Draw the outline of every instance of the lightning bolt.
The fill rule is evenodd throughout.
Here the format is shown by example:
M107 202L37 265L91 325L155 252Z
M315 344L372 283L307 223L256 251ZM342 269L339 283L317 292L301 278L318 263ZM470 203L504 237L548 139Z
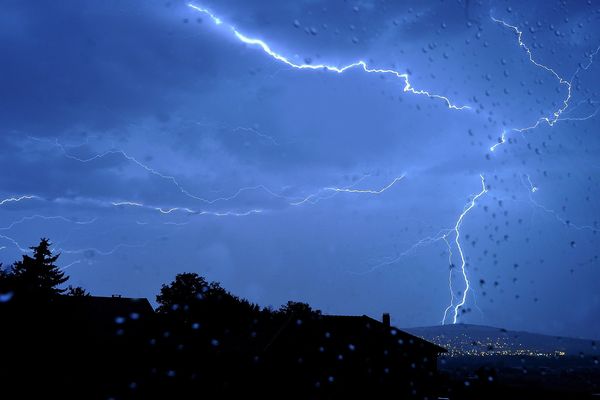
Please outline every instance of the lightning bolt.
M522 41L523 32L516 27L502 20L491 17L493 21L507 28L512 30L516 33L519 47L523 48L527 54L530 62L537 67L543 69L551 74L561 85L566 87L567 93L566 97L562 100L563 106L553 112L551 117L543 117L538 119L533 125L520 128L513 128L509 131L523 133L537 128L540 124L545 123L550 127L554 126L557 122L562 121L586 120L596 115L598 110L591 115L579 118L561 118L561 116L569 106L572 95L572 81L581 70L586 70L592 65L594 56L600 51L600 45L595 51L590 54L587 65L579 67L574 74L571 80L569 81L561 77L554 69L547 66L536 61L530 48ZM499 145L506 143L506 132L503 132L500 141L489 149L493 152Z
M61 271L65 271L66 270L74 265L80 264L83 261L79 259L78 259L60 268Z
M470 288L465 255L460 243L461 227L466 217L476 205L479 199L487 193L484 175L480 174L482 188L480 192L471 195L469 201L464 207L453 228L444 229L433 236L422 239L394 259L378 265L372 269L391 264L421 246L443 240L447 246L450 269L448 281L450 293L450 304L444 311L442 325L451 313L453 323L457 322L459 311L465 304ZM118 155L153 175L170 182L184 195L207 205L234 200L247 191L261 190L274 197L285 200L291 207L307 203L314 204L323 199L327 199L341 193L356 194L381 195L405 178L405 174L395 178L388 184L378 189L366 189L354 188L356 184L346 187L324 187L316 193L300 199L282 195L262 185L242 187L230 196L207 199L192 193L182 185L174 176L163 173L143 163L123 150L110 150L85 159L72 155L57 139L54 144L61 149L65 157L83 163L88 163L113 155ZM233 26L227 24L209 10L190 3L188 7L209 17L215 25L225 27L240 42L258 49L274 60L291 68L301 70L322 70L339 74L354 69L371 74L389 75L403 82L403 92L409 93L441 101L446 104L448 109L457 110L470 109L468 105L456 105L447 97L424 90L414 88L410 82L408 74L391 69L375 68L361 60L342 66L298 63L275 51L265 41L247 36L239 31ZM530 49L522 40L523 33L517 27L492 17L493 21L514 31L517 35L519 46L525 50L531 63L553 75L561 85L566 87L567 93L560 107L549 116L538 119L533 126L521 128L513 128L509 131L522 133L535 128L545 122L551 127L559 121L582 121L596 116L600 108L587 117L568 117L562 116L568 108L572 95L572 82L579 72L589 68L600 49L600 46L588 56L589 62L585 65L579 67L570 82L563 78L553 69L536 61ZM228 216L244 216L266 212L260 208L246 211L217 211L197 210L187 207L161 207L133 201L114 201L107 204L114 207L136 207L158 212L162 215L181 213L199 215ZM460 269L465 288L458 302L453 290L453 245L456 249L460 260ZM95 248L79 249L57 249L66 254L80 254L87 251L93 251L101 255L109 255L124 247L143 247L148 243L136 245L120 244L108 250L102 251ZM8 230L16 225L35 218L48 220L57 219L78 224L92 224L96 219L85 221L76 221L60 216L49 217L34 215L14 222L1 230ZM536 203L532 196L538 189L527 175L531 201L538 207L552 214L566 225L573 226L569 221L565 221L553 211ZM275 139L252 128L236 127L234 131L244 131L252 133L277 145ZM1 205L40 198L38 196L28 195L0 200ZM506 142L507 131L503 131L497 143L490 147L491 153ZM20 251L26 253L30 251L21 247L14 239L1 235L0 237L12 242ZM77 260L62 268L66 269L81 262ZM171 225L182 225L187 223L165 222ZM144 226L147 222L136 222ZM448 239L453 237L453 243Z
M290 201L291 199L281 195L261 184L252 186L242 187L230 196L226 196L210 199L208 199L192 193L180 183L176 177L171 175L166 174L148 165L143 163L123 150L119 149L108 150L86 158L78 157L70 153L62 143L56 139L51 143L60 149L66 158L83 163L89 163L113 155L118 155L151 174L172 183L178 191L187 197L201 202L208 205L212 205L219 202L225 202L234 200L245 192L252 191L262 191L273 197ZM40 142L49 142L48 140L32 137L28 137L32 140ZM136 205L134 202L128 205ZM123 202L124 205L128 202Z
M4 235L0 235L0 239L4 239L10 242L21 252L25 254L31 252L31 251L32 250L23 248L16 240L8 236ZM7 247L2 247L2 249L5 249Z
M419 248L445 239L449 233L453 230L449 228L447 229L442 229L436 234L432 236L428 236L421 239L393 258L379 263L367 270L362 272L353 272L354 274L361 275L371 273L380 268L394 264L398 262L403 258Z
M126 206L142 208L157 211L162 214L168 215L177 212L182 212L193 215L210 215L219 217L228 216L245 216L262 213L265 211L261 209L253 209L241 212L229 211L216 211L196 210L186 207L177 207L165 208L147 205L137 202L124 201L120 202L112 202L112 206Z
M444 325L446 321L448 312L451 310L454 305L455 298L454 294L453 283L453 270L454 266L452 261L453 255L452 248L450 244L447 239L447 235L445 235L442 237L447 247L448 252L448 256L449 274L448 283L450 295L450 303L444 311L442 320L440 324Z
M460 228L465 217L471 210L476 205L476 201L487 192L484 175L480 175L481 181L482 189L478 194L474 195L463 211L460 215L454 227L455 235L455 242L460 258L461 264L460 268L465 284L465 288L462 295L461 301L454 306L454 311L453 322L455 325L457 321L459 308L463 307L466 301L466 298L470 288L470 282L467 275L466 266L466 261L460 242Z
M536 201L533 197L534 193L538 192L539 188L533 185L529 175L525 174L529 188L525 184L521 178L523 184L527 189L530 202L537 208L543 211L548 214L552 215L558 221L562 224L568 227L571 227L577 230L587 230L591 231L595 233L600 230L597 226L587 225L581 225L575 224L569 220L562 218L554 209L550 209Z
M401 73L395 70L388 69L372 68L365 62L361 60L341 67L324 64L299 64L276 52L265 42L259 39L249 37L240 32L233 25L226 25L236 38L243 43L260 48L266 54L272 58L294 69L307 70L324 70L340 74L355 68L361 69L367 73L388 74L404 81L403 91L418 95L423 95L431 98L443 100L449 109L460 110L470 108L466 105L460 106L455 105L446 97L423 90L418 90L412 87L407 74ZM474 206L477 199L487 192L483 175L480 175L482 183L482 191L472 197L471 201L459 217L453 230L455 234L455 242L461 261L461 270L465 284L465 288L462 298L454 307L454 313L453 322L456 323L459 309L464 306L470 286L466 270L466 260L460 242L460 227L465 217ZM339 193L357 193L380 194L387 190L404 177L404 175L395 179L390 184L379 190L370 190L328 187L321 190L324 192ZM189 7L208 16L216 26L224 25L224 21L207 9L189 3ZM401 257L421 245L442 239L447 242L447 232L440 237L423 239L399 256ZM568 85L568 98L564 101L565 106L553 114L557 120L568 104L571 94L571 85L552 71L560 80ZM309 202L315 202L322 198L318 193L309 196L299 201L290 204L299 205ZM452 276L450 275L449 282L452 299L450 307L444 313L444 323L448 310L453 307L454 299L452 284ZM501 139L497 145L492 146L491 151L506 141L506 135L503 131ZM395 262L397 259L375 266L372 270L386 264ZM529 49L525 46L530 55L530 59L535 62L531 56ZM519 42L524 46L521 41L519 33ZM555 122L547 119L550 124ZM450 259L453 257L450 251Z
M171 182L178 190L186 196L212 206L219 202L226 202L234 200L241 196L244 192L260 190L275 198L282 199L292 206L297 206L307 202L313 204L323 199L328 199L339 193L370 194L377 195L381 194L389 189L405 177L405 173L396 178L387 185L379 189L355 189L351 187L326 187L321 189L316 193L303 198L285 196L274 191L262 184L240 188L231 195L208 199L195 195L180 184L176 177L162 173L154 168L141 162L123 150L119 149L108 150L86 158L77 157L69 152L65 146L56 139L51 141L34 137L28 137L32 140L51 144L59 148L66 158L82 163L89 163L113 155L118 155L151 174ZM219 217L232 216L237 217L248 216L254 214L265 213L265 209L251 209L243 211L229 210L221 211L199 210L188 207L173 206L167 207L154 206L134 201L117 201L107 202L91 199L56 199L55 202L82 203L88 203L95 206L134 207L156 211L164 215L180 212L192 215L209 215ZM1 200L0 205L5 203L40 198L39 196L22 196ZM50 219L61 219L68 220L64 217L44 217ZM324 192L329 192L329 196L320 196ZM359 181L364 179L369 175L365 175ZM38 218L45 218L42 216L34 216Z
M531 180L529 175L526 175L527 180L530 186L530 188L529 188L531 193L535 193L538 189L538 187L533 184Z
M373 194L377 195L381 194L386 191L394 185L405 177L405 173L402 176L394 178L392 182L382 188L378 190L368 189L359 189L345 188L327 187L323 189L326 190L333 191L339 193L352 193L369 194Z
M225 25L228 29L237 39L243 43L260 48L266 54L272 58L292 68L302 70L324 70L341 74L351 69L360 69L367 73L387 75L391 75L403 81L404 83L403 91L417 95L421 95L433 99L441 100L446 104L449 109L458 110L469 109L470 107L466 105L459 106L452 103L447 97L429 92L430 91L416 89L412 86L409 80L408 74L391 69L371 68L366 62L361 60L341 67L324 64L301 64L293 62L288 58L276 52L265 42L259 39L249 37L243 34L231 25L227 25L217 16L207 9L189 3L188 6L193 9L208 16L216 26Z
M352 187L358 183L357 181L353 186L339 188L340 187L327 187L323 188L316 193L310 195L302 199L291 202L290 205L295 206L301 205L308 202L314 204L323 199L328 199L339 193L368 194L379 195L391 188L398 182L404 179L407 174L403 174L400 176L395 178L387 185L379 189L355 189ZM322 197L321 192L327 192L330 194ZM360 182L368 176L364 176L358 181Z
M118 155L131 162L153 175L170 182L183 194L188 197L205 203L210 204L223 200L227 200L230 198L220 198L212 200L209 200L193 194L183 187L175 177L170 175L164 174L157 170L143 163L123 150L118 149L105 151L105 152L86 158L82 158L75 156L68 152L64 145L56 139L54 145L60 149L66 158L83 163L88 163L105 158L111 155ZM47 142L47 140L39 139L40 138L30 137L30 139L43 142ZM250 190L253 188L244 188L239 190L238 194L245 190Z
M553 69L536 61L530 49L522 40L523 31L521 31L515 26L509 24L504 21L491 17L494 22L501 24L505 27L513 30L517 34L518 44L525 50L528 55L530 62L536 66L545 70L553 75L558 80L560 84L566 86L567 90L567 96L563 101L563 107L553 112L553 117L544 117L538 120L535 126L539 125L543 121L547 123L551 126L553 126L563 112L568 108L571 97L572 86L571 82L564 79ZM533 129L533 127L529 128L521 128L524 130L516 130L519 131Z
M271 196L285 201L292 206L302 205L307 202L314 204L321 200L330 198L339 193L372 194L377 195L382 194L404 178L406 174L397 177L387 185L380 189L355 189L351 187L325 187L314 193L302 198L287 196L278 193L262 184L240 188L231 195L208 199L193 194L179 183L176 177L161 172L150 166L143 163L123 150L119 149L110 150L85 158L78 157L70 153L62 143L55 139L52 144L60 149L66 158L83 163L89 163L113 155L119 155L151 174L170 182L182 193L188 197L202 202L208 205L213 205L219 202L226 202L234 200L241 196L244 192L253 191L262 191ZM162 207L150 206L139 202L129 201L115 201L110 204L116 206L127 206L151 209L164 214L170 214L174 212L183 212L191 214L223 216L244 216L265 211L257 208L243 212L229 211L221 211L217 212L205 210L195 210L188 207ZM48 142L48 140L30 137L33 141ZM369 176L364 175L359 182ZM322 195L323 191L330 195ZM23 196L24 198L37 196ZM97 204L102 202L92 201Z
M25 222L37 219L40 219L48 221L54 220L58 220L79 225L86 225L94 223L98 218L93 218L89 220L81 221L74 220L67 218L63 216L53 216L33 215L24 217L12 222L8 225L4 227L0 227L0 231L9 231L14 227ZM25 254L31 252L31 250L22 247L14 238L4 235L0 235L0 239L6 240L12 243L20 252ZM11 201L20 201L32 198L40 199L38 196L22 196L18 198L11 199ZM7 249L3 245L0 250Z
M598 113L600 111L600 107L599 109L597 109L592 113L586 116L578 117L562 117L557 120L557 122L566 121L585 121L595 117Z
M34 195L22 195L24 196L6 198L1 200L0 201L0 206L10 203L14 203L35 199L39 199L39 197Z
M460 242L460 229L464 220L471 210L475 207L478 200L487 193L484 174L480 174L481 184L481 191L472 195L470 200L464 207L453 228L442 229L435 235L426 237L420 240L391 260L385 261L374 266L368 270L361 273L353 273L359 275L370 273L381 267L393 264L397 262L404 257L419 247L440 241L444 241L448 250L448 261L450 268L448 282L451 299L449 304L444 311L441 323L445 324L448 317L448 313L452 310L453 315L452 320L454 324L457 322L459 309L465 305L470 289L470 283L467 272L465 255ZM460 258L460 268L465 288L459 302L455 304L455 297L453 285L453 268L454 270L452 246L448 239L451 235L454 239L454 243Z
M277 197L291 201L289 205L294 206L298 206L305 203L316 204L319 200L328 199L340 193L361 194L380 195L387 191L399 182L405 178L406 174L402 174L380 189L356 189L352 186L365 179L368 175L363 176L358 182L351 186L345 187L325 187L319 190L317 193L311 194L299 200L298 199L292 200L288 197L274 193L262 185L250 188L242 188L232 196L219 198L221 200L231 200L237 197L242 191L257 188L262 188ZM172 207L168 208L151 206L139 202L125 201L109 203L114 206L126 206L144 208L160 212L162 214L170 214L176 212L183 212L188 214L222 216L244 216L261 213L267 211L262 209L253 209L242 212L226 211L219 212L203 210L195 210L188 207ZM330 195L322 195L320 194L327 191Z
M499 143L497 143L490 147L490 151L492 151L493 152L496 148L497 147L505 143L506 141L506 133L507 132L503 131L501 136L498 142Z
M580 71L581 69L586 70L593 64L593 60L600 50L600 46L598 46L593 52L592 51L588 57L589 61L588 61L587 65L579 67L574 74L572 80L575 78Z

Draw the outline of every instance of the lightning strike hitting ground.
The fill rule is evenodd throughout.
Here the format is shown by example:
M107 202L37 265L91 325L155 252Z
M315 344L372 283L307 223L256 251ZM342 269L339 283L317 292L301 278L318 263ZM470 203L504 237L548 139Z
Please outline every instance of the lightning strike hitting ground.
M444 311L442 321L441 319L441 324L444 325L446 321L448 312L451 310L454 305L455 298L453 286L452 281L453 283L453 273L454 265L452 260L453 256L452 247L448 241L446 236L444 234L443 239L447 247L448 253L449 276L448 281L449 290L451 298L450 297L450 302L448 306Z
M482 189L478 194L474 195L458 219L454 228L455 233L455 242L460 258L461 263L460 268L465 284L465 288L462 295L461 301L457 304L454 307L453 323L456 324L458 316L459 309L464 306L470 287L470 283L467 275L466 266L466 261L460 242L460 228L465 217L476 204L476 201L487 192L484 175L480 175L481 181Z

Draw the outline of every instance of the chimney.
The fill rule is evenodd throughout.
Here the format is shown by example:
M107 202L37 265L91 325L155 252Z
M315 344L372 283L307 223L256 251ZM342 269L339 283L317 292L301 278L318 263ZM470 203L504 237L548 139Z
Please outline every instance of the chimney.
M383 325L389 328L391 325L390 314L388 313L383 313L382 320Z

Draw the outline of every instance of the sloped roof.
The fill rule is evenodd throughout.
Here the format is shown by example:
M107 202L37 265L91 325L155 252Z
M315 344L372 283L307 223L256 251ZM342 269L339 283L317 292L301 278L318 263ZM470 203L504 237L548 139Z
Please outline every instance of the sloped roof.
M448 352L446 349L433 343L392 326L387 327L380 321L374 319L366 315L354 316L324 315L323 318L326 324L330 324L337 325L346 329L355 329L361 326L372 327L375 332L381 334L387 331L393 336L406 342L414 344L429 352L440 353Z
M320 332L324 331L336 336L338 340L342 338L349 342L354 339L371 340L384 340L397 343L399 345L405 344L420 351L434 354L447 352L446 349L435 344L401 330L392 326L388 327L381 322L365 315L357 316L329 315L324 315L311 319L298 321L294 318L288 319L273 338L271 344L280 340L284 337L292 334L295 326L299 327L303 331L302 336L302 341L308 341L314 338L309 332L317 330Z

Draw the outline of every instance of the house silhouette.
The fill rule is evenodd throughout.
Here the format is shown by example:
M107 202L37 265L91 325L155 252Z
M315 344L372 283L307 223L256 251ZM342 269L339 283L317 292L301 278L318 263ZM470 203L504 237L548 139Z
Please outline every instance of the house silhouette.
M316 395L327 398L349 398L360 394L369 396L378 395L382 396L390 393L410 395L416 395L421 398L435 391L437 376L437 356L447 351L443 348L390 326L389 314L384 314L383 321L378 321L367 316L346 316L324 315L317 318L305 320L289 318L267 347L265 357L265 364L272 367L271 374L284 386L312 397Z
M57 296L46 302L16 301L0 304L0 344L3 361L0 365L0 388L4 393L0 398L89 398L108 398L105 394L111 392L123 382L129 382L143 366L144 343L143 339L153 328L154 312L148 300L115 297L67 296Z
M379 397L391 393L397 397L406 394L422 398L436 391L437 357L445 349L390 326L388 314L381 322L366 316L341 316L325 315L255 318L249 324L234 329L229 327L226 309L221 315L222 330L211 330L201 324L175 323L154 312L148 300L117 297L58 296L48 303L34 304L13 302L0 304L0 317L3 328L0 333L3 361L0 365L2 398L28 398L33 395L48 398L195 398L194 394L203 393L207 398L228 397L241 393L269 398L352 398L359 394ZM223 331L224 338L213 335Z

